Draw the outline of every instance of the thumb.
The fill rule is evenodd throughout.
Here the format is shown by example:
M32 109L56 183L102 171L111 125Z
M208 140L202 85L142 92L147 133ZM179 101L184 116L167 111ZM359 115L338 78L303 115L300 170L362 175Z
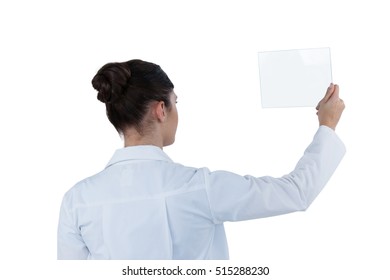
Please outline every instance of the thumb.
M336 85L334 85L334 91L330 98L333 99L339 99L339 87L336 83Z
M320 105L327 102L332 95L334 91L334 85L332 82L327 89L325 96L321 99L316 107L316 110L319 110Z
M327 89L325 96L322 101L324 102L324 103L328 101L329 99L333 94L335 90L335 86L332 82L329 87Z

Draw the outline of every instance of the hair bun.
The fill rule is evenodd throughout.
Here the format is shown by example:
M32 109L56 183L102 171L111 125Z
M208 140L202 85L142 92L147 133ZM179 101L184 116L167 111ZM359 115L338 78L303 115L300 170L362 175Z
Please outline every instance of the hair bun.
M116 63L108 63L101 68L92 80L92 86L98 91L97 98L100 101L104 103L109 103L113 102L121 97L126 89L131 75L130 69L122 64Z
M104 103L106 103L110 101L111 97L111 85L104 75L98 74L93 78L92 83L93 87L98 91L97 98L100 101Z

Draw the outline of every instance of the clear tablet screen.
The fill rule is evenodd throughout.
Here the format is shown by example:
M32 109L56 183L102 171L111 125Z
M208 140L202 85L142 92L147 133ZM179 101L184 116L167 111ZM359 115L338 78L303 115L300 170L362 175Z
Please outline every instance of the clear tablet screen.
M332 81L332 76L330 52L330 48L315 48L313 49L305 49L277 51L259 52L258 57L260 77L260 85L262 105L263 108L300 107L315 107L325 94L327 88Z

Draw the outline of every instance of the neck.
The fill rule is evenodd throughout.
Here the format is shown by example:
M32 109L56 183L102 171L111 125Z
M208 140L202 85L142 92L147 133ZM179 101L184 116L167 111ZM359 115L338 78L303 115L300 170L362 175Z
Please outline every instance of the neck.
M133 129L129 129L124 132L124 145L125 147L142 145L151 145L159 147L162 149L163 147L163 141L161 137L159 137L157 133L140 134L137 130L132 128Z

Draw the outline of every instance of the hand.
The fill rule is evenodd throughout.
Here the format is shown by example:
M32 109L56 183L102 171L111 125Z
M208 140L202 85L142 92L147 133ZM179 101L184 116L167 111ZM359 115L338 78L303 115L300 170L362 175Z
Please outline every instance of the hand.
M318 111L317 113L320 125L324 125L329 127L335 130L336 127L340 119L342 113L345 107L343 100L339 98L339 86L331 83L327 90L325 96L319 103L316 108Z

